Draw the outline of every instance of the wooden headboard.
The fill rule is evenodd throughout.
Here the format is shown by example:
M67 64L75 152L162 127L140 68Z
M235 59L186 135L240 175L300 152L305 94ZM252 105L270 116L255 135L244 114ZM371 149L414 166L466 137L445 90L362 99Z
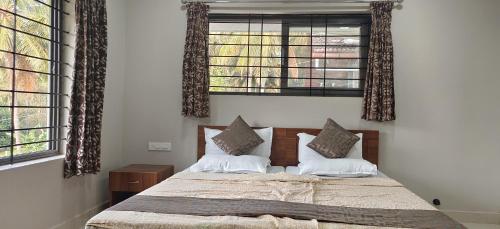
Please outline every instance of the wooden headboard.
M321 129L302 128L273 128L273 140L271 154L271 164L274 166L298 166L298 140L297 133L307 133L313 135L318 135ZM349 130L353 133L363 133L363 142L362 146L363 150L363 158L366 160L378 165L379 132L375 130ZM205 153L205 139L204 128L224 130L227 126L202 126L198 126L197 157L199 160Z

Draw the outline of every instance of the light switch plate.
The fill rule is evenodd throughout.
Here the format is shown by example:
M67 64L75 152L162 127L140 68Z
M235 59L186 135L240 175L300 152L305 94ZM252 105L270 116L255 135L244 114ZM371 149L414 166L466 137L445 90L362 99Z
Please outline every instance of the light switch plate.
M148 150L151 151L171 151L172 147L172 144L169 142L149 142L148 145Z

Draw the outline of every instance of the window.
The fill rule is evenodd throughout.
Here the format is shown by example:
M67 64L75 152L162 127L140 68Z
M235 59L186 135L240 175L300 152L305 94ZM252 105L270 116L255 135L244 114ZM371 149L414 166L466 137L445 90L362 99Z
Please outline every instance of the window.
M371 20L369 15L234 15L210 14L209 19L210 24L209 33L209 64L210 90L211 94L284 95L309 96L362 96L367 63L369 32Z
M59 130L58 123L60 106L59 101L59 76L60 7L59 0L0 0L0 164L9 164L54 155L58 153Z

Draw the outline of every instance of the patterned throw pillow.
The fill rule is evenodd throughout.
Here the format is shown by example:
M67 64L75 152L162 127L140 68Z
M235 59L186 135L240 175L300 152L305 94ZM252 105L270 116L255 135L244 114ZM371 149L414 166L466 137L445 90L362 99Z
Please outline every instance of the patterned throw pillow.
M346 130L336 123L332 119L328 118L327 122L320 133L310 142L307 146L327 158L344 158L348 154L350 150L360 138L351 132Z
M227 127L224 131L217 135L212 138L215 144L228 154L235 155L240 155L248 153L251 149L264 142L264 140L258 136L256 132L239 116L233 122L232 124Z

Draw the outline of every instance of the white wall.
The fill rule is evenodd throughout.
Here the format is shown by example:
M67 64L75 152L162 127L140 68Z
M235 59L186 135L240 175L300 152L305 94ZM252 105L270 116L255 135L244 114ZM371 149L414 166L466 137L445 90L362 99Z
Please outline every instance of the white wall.
M106 81L103 122L102 143L102 172L97 175L93 175L63 179L63 160L59 159L48 162L0 171L0 227L7 229L31 229L50 228L57 225L61 228L76 228L72 223L73 217L100 206L107 201L108 170L122 166L125 162L123 156L123 122L125 70L125 58L126 52L125 39L125 9L126 5L124 1L108 0L109 40L108 75Z
M397 121L385 124L367 122L360 120L361 98L218 96L211 96L211 117L199 122L226 125L240 114L251 124L261 126L294 127L321 127L327 117L332 117L347 128L376 129L381 130L380 167L384 172L398 180L428 201L436 197L441 199L443 209L500 212L500 181L497 170L500 159L500 138L497 132L500 128L500 108L498 104L500 79L498 72L500 47L497 43L500 39L499 25L500 21L500 2L493 0L468 1L464 0L404 0L403 9L394 11L393 30L395 49L395 64ZM129 0L128 4L126 88L125 92L124 149L128 162L133 162L173 164L180 170L195 162L196 132L197 120L182 118L181 113L181 70L185 30L185 11L181 9L180 0ZM165 153L148 152L146 148L148 140L173 142L173 151Z

